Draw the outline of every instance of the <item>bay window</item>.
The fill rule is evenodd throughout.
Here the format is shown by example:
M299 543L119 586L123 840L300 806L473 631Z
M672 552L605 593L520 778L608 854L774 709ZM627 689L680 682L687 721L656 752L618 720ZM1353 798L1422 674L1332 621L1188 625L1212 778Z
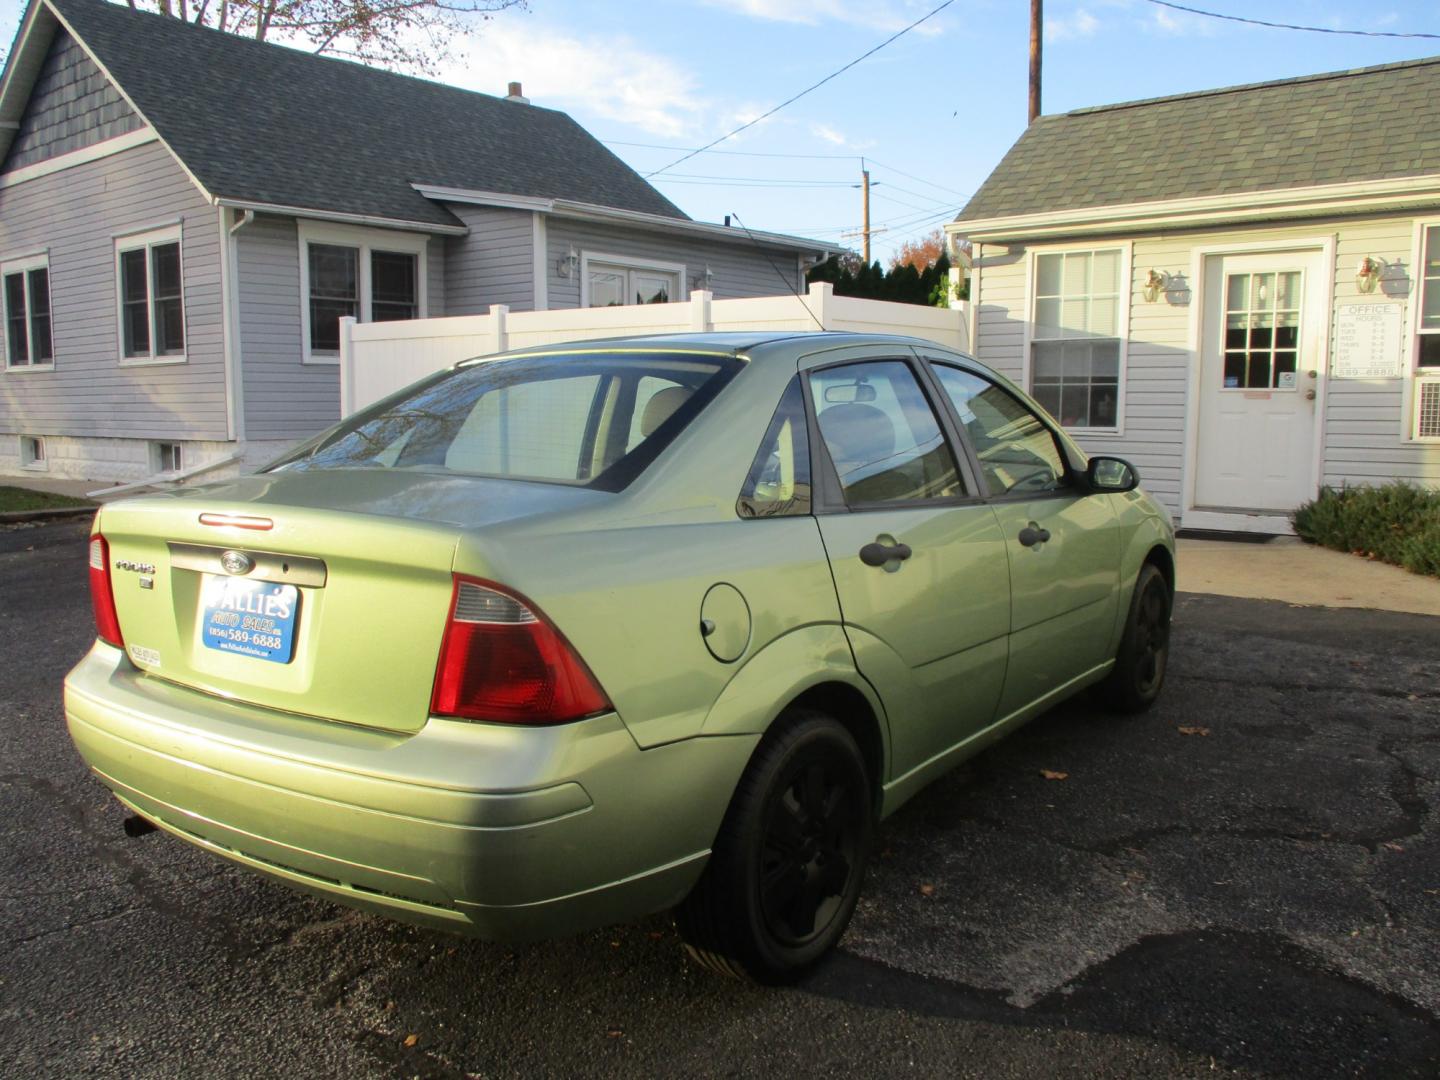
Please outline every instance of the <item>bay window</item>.
M1121 356L1122 278L1123 251L1110 249L1037 253L1034 262L1030 346L1030 389L1032 396L1067 428L1114 429L1118 427Z

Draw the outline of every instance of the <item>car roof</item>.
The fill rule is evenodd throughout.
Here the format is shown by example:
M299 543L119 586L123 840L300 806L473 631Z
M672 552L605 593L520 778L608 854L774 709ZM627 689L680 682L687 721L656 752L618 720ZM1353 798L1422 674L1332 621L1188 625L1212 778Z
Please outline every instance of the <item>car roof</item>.
M748 353L763 347L791 344L802 346L806 352L865 345L921 345L935 347L936 343L910 336L832 331L757 331L746 331L673 333L602 338L553 343L506 351L492 358L497 359L563 352L617 352L638 349L649 351L667 350L731 354ZM793 357L794 350L784 349L776 352ZM753 357L758 362L765 358L762 353Z

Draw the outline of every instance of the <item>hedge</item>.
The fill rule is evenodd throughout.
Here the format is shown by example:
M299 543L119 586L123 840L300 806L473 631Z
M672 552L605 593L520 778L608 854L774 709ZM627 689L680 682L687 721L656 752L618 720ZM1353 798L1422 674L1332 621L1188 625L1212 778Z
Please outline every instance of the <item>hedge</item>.
M1424 489L1401 481L1378 486L1323 488L1318 498L1300 507L1292 516L1295 531L1303 540L1341 551L1363 555L1401 566L1413 572L1440 577L1440 491Z

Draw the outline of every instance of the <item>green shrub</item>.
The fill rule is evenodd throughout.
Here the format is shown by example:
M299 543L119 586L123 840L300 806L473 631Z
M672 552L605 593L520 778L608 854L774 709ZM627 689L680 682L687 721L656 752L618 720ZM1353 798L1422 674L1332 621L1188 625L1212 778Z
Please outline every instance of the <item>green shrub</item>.
M1402 481L1383 485L1322 489L1318 498L1300 507L1292 517L1295 531L1303 540L1337 550L1360 554L1404 567L1412 572L1440 577L1440 491L1420 488Z

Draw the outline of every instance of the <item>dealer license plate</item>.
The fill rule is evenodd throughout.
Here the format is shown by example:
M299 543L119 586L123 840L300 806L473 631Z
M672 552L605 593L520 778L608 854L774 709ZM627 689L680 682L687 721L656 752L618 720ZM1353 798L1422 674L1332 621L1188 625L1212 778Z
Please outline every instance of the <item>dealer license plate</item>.
M295 627L300 598L297 586L206 573L202 578L200 638L206 647L279 663L288 663L293 657Z

